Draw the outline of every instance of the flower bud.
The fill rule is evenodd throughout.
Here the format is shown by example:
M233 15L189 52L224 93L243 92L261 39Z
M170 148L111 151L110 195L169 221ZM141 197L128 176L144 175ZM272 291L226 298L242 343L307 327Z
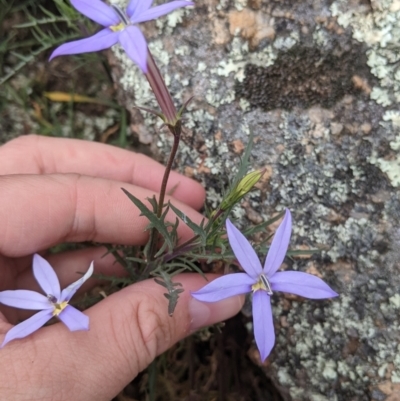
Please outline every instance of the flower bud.
M258 170L249 173L244 177L238 183L223 200L219 209L226 210L233 206L244 197L247 193L251 191L254 186L261 178L264 173L264 170Z

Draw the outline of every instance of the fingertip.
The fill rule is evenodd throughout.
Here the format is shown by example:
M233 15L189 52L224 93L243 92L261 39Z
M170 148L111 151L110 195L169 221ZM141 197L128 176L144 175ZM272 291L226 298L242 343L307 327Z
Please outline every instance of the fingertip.
M212 303L201 302L192 297L189 301L189 312L191 317L190 330L192 332L200 328L222 322L234 316L239 313L244 303L245 298L242 294L236 296L230 297L220 301Z
M233 296L217 302L201 302L192 297L191 293L198 290L211 281L222 276L214 274L206 274L205 277L198 274L186 274L177 275L174 281L181 283L185 291L182 297L178 302L178 308L186 308L189 316L189 327L186 335L191 333L202 327L209 326L226 320L234 316L239 313L243 306L245 301L245 296L241 295ZM178 325L182 325L182 330L185 330L184 326L184 322L178 319Z

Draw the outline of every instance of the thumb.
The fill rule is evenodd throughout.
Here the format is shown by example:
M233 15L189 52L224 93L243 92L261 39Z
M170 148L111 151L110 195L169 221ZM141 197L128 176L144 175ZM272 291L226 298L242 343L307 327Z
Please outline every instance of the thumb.
M239 312L243 304L244 297L238 296L214 303L201 303L191 297L190 293L204 286L207 282L199 274L184 274L174 277L173 281L181 283L184 290L180 295L173 317L168 315L168 302L163 294L167 291L152 279L132 285L108 297L85 312L90 318L90 332L69 332L61 323L43 328L30 337L10 344L2 350L2 366L8 366L7 372L15 372L15 377L9 377L3 382L8 384L11 397L15 391L16 383L21 377L28 378L30 386L26 386L27 394L43 394L40 400L45 400L108 401L118 394L137 374L151 363L155 357L192 332L201 327L225 320ZM4 372L0 369L1 376L13 374ZM208 275L210 280L218 276ZM45 379L42 372L46 372Z

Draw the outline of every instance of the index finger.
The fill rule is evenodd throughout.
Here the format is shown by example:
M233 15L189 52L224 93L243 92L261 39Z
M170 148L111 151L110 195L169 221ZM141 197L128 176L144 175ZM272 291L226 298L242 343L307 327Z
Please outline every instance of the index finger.
M0 147L0 175L15 174L44 174L73 173L130 183L143 188L158 192L160 189L165 167L151 158L141 154L104 144L75 139L63 138L52 138L33 135L28 135L17 138ZM176 172L171 172L167 188L167 192L177 199L196 209L200 209L204 203L205 195L204 188L197 182Z
M72 174L56 174L52 175L16 175L0 176L0 185L2 192L0 199L0 219L2 226L0 233L0 254L11 257L18 257L28 255L50 247L62 242L76 242L91 241L127 245L137 245L144 244L148 237L147 227L149 222L121 190L121 186L149 206L147 199L153 196L154 192L130 184L109 180ZM172 201L180 210L198 225L204 217L184 203ZM186 240L193 236L193 232L182 221L177 228L180 240ZM174 223L177 216L171 212L167 216L167 220Z

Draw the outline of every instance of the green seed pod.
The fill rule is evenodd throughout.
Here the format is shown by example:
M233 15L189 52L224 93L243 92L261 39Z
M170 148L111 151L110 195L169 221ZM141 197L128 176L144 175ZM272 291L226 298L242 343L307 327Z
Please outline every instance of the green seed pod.
M230 193L226 197L221 204L220 209L226 210L234 205L244 197L247 193L251 191L254 186L261 178L264 172L263 170L258 170L249 173L244 177L242 179Z

